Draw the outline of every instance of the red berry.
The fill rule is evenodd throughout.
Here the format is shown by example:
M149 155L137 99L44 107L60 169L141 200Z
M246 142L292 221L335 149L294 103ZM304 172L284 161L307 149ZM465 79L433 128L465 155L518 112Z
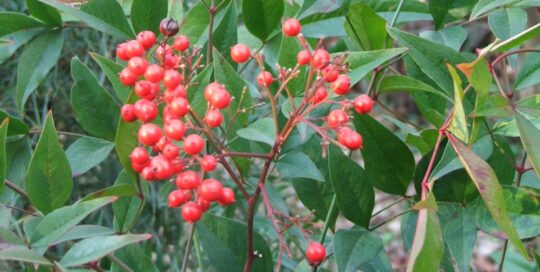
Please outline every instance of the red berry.
M211 128L219 127L221 125L223 118L223 116L221 112L217 109L212 109L207 111L205 116L204 120L207 126Z
M345 145L347 137L354 131L351 128L347 127L343 127L339 129L337 133L337 139L340 144Z
M348 121L348 116L343 110L337 109L330 112L327 118L327 122L329 127L332 128L336 128L342 125L345 125Z
M326 66L330 60L330 56L328 52L324 49L318 49L313 52L313 53L311 61L311 65L316 68L320 69Z
M147 150L141 147L137 147L135 148L134 148L130 155L130 157L131 161L140 164L144 164L148 162L150 158L149 154L148 154Z
M172 164L169 159L168 159L163 156L157 156L153 158L152 157L150 164L150 166L155 176L158 180L162 180L170 178L173 172L172 170L173 170Z
M306 256L308 263L312 264L313 265L317 265L324 261L324 260L326 256L326 250L324 246L319 243L315 242L311 242L307 248L306 251Z
M200 178L198 174L194 171L188 170L178 175L176 179L176 186L180 189L191 190L195 189L199 186L200 180Z
M143 98L150 100L151 100L155 99L158 95L160 91L160 87L159 83L151 83L150 81L151 86L150 93L146 96Z
M303 50L299 52L298 51L297 58L297 63L300 65L308 65L311 60L311 52L308 50Z
M233 190L229 188L224 188L223 187L221 197L218 199L218 203L223 206L228 206L234 203L235 201L235 195Z
M181 36L177 36L174 41L173 46L176 50L180 52L184 51L189 48L190 44L190 42L188 38L186 36L180 35Z
M155 175L151 167L149 166L145 167L144 168L141 172L140 171L141 176L144 180L151 181L156 179Z
M149 165L149 161L145 163L141 164L137 163L132 160L131 163L132 168L135 172L140 173L144 170L144 168L148 166Z
M221 109L225 108L229 106L231 101L231 97L229 93L224 89L220 89L222 90L217 90L213 93L209 102L215 107L219 109Z
M165 57L165 68L168 69L172 69L176 68L177 65L179 60L179 57L173 54L167 54Z
M323 86L319 87L315 92L315 93L312 98L312 102L315 104L317 104L325 100L327 96L327 91L325 87Z
M156 83L163 79L164 75L164 71L162 67L160 65L154 64L152 64L148 66L144 75L147 80L151 82Z
M300 33L301 29L301 25L299 21L297 19L291 18L292 19L287 19L283 24L282 30L285 35L291 37L296 36Z
M261 71L257 77L257 81L259 85L259 86L268 87L272 84L273 78L271 73L267 71Z
M190 201L185 204L182 208L181 214L183 219L188 222L192 223L196 222L201 219L202 213L202 209L195 203Z
M128 66L127 66L132 72L138 76L144 74L148 65L147 61L144 58L140 57L132 57L128 62Z
M191 199L191 194L189 191L181 190L174 190L172 191L171 191L168 197L168 201L169 207L174 208L178 207Z
M219 200L221 198L223 189L222 183L217 180L212 178L208 178L210 179L205 179L201 184L198 192L200 197L210 202Z
M150 124L143 124L140 128L138 132L138 138L139 142L145 145L151 146L155 144L159 141L162 136L161 133L161 129L158 125L149 123Z
M201 198L198 198L197 200L197 204L201 209L204 213L205 212L209 209L211 203Z
M171 89L175 88L180 84L182 83L183 79L182 75L177 71L175 70L169 69L164 72L163 81L163 85L168 88Z
M122 43L118 45L116 49L116 54L117 58L118 58L125 61L129 60L129 56L127 54L127 43Z
M173 48L170 46L166 44L166 45L163 46L163 45L158 46L156 50L156 58L160 61L166 60L166 56L173 55Z
M374 103L374 101L367 95L360 95L353 101L353 105L357 113L362 114L368 113L372 110Z
M214 156L210 155L204 155L200 161L200 166L203 171L210 172L215 170L217 165L217 160Z
M165 145L162 150L162 155L169 159L173 159L177 158L180 152L180 148L177 145L170 143L166 145Z
M207 101L210 102L212 98L213 94L217 92L226 89L218 82L213 82L209 84L208 84L205 89L204 92L204 96Z
M247 61L250 57L251 56L251 52L249 48L245 45L241 44L237 44L230 49L231 58L234 62L238 63L242 63Z
M135 93L140 97L143 98L147 96L151 93L152 87L152 83L148 81L144 80L141 80L135 83L134 89Z
M345 139L345 146L351 150L361 149L363 146L363 139L361 135L357 132L356 131L352 131Z
M153 120L157 117L158 113L158 109L157 105L153 102L145 99L139 99L134 105L134 112L137 117L142 121L145 122L149 122Z
M180 173L184 168L184 165L182 161L179 158L171 160L171 162L173 166L173 173L176 174Z
M344 74L340 75L339 75L337 79L331 84L331 87L334 92L339 95L344 95L350 92L350 78L346 75L342 75Z
M137 81L137 77L138 77L135 73L128 68L126 67L120 72L119 77L120 80L123 85L129 86L133 85Z
M151 31L143 31L138 34L136 39L142 44L145 49L147 49L151 48L154 44L156 40L156 38L155 34Z
M156 152L162 152L167 145L171 143L170 139L169 139L166 137L162 136L156 144L152 146L152 149Z
M192 156L197 154L201 152L203 150L204 146L204 141L202 137L196 134L191 134L184 139L183 145L185 153Z
M322 70L322 74L323 78L326 82L332 82L336 81L339 76L339 72L338 70L333 68L334 67L327 66Z
M173 140L174 140L178 141L182 139L185 133L186 129L184 123L180 120L172 120L170 121L164 125L164 132L167 137Z
M175 97L170 103L168 107L172 113L179 117L184 116L189 112L190 107L189 103L187 99L182 97Z
M187 96L187 91L185 87L186 86L180 85L178 85L174 90L176 98L177 97L182 97L186 98Z
M126 54L130 59L134 57L139 57L143 55L144 51L144 46L140 42L136 40L133 40L126 43L125 51L126 49Z
M130 104L126 104L122 106L121 111L121 118L126 122L133 122L137 120L137 116L135 114L134 106Z

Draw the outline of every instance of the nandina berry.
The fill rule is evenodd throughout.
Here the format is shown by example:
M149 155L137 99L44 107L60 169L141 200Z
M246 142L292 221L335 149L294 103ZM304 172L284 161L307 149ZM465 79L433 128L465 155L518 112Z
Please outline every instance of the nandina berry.
M151 93L152 87L152 83L148 81L144 80L139 80L141 81L137 81L134 87L134 90L137 95L142 98L146 97L147 96Z
M184 85L179 85L175 88L174 89L175 97L182 97L186 98L187 96L187 91Z
M130 40L132 41L127 42L125 47L126 53L129 59L134 57L138 57L142 56L145 50L144 51L144 46L139 41L135 40Z
M179 59L180 58L176 55L172 54L167 54L166 56L165 54L165 59L164 64L165 62L165 68L167 69L171 69L178 68L175 66L177 66Z
M350 80L349 76L342 74L338 76L338 77L331 85L332 90L337 94L340 95L344 95L350 92Z
M175 88L182 83L183 79L182 75L181 75L178 71L171 69L164 71L163 81L163 85L168 88L172 89Z
M217 158L211 155L204 155L199 162L200 164L200 166L203 171L210 172L215 170L217 165Z
M149 100L153 100L154 99L159 95L160 89L161 88L159 84L160 83L150 83L151 85L150 93L146 96L144 98Z
M150 158L149 154L148 154L147 150L141 147L137 147L133 149L130 155L130 157L131 161L139 164L143 164L148 162Z
M291 37L297 36L300 33L301 29L301 25L299 21L297 19L291 18L292 19L287 19L283 24L282 30L285 35Z
M156 83L163 79L164 75L164 70L160 65L156 64L152 64L148 66L144 74L145 79L151 82Z
M339 71L333 67L327 66L322 71L322 75L323 79L327 82L333 82L337 80L339 76Z
M173 43L173 46L177 51L182 52L189 48L190 44L190 43L189 39L186 36L180 35L176 37Z
M188 202L182 206L181 214L183 219L187 222L194 223L201 219L202 213L202 209L195 203L191 201L189 202Z
M224 206L228 206L234 203L235 201L235 195L233 190L229 188L223 188L222 191L221 197L217 200L220 205Z
M174 120L179 120L182 118L178 116L177 116L171 112L168 106L165 106L164 110L163 108L163 112L162 119L163 117L163 122L165 125Z
M173 173L176 174L180 173L184 168L184 164L181 159L177 158L176 159L172 159L171 161L173 168Z
M161 45L157 47L155 57L156 55L157 60L162 61L166 59L166 56L171 55L173 55L173 48L167 44L163 45Z
M138 76L143 75L145 72L147 68L148 64L146 60L144 58L140 57L133 57L128 61L128 65L127 66L132 72Z
M128 68L126 67L120 72L119 77L120 80L123 85L129 86L133 85L137 81L137 77L138 77L135 73Z
M198 192L200 197L208 201L216 201L220 199L222 195L223 189L222 183L217 180L212 178L208 178L203 181L199 187L199 191Z
M163 147L162 152L161 150L162 155L169 159L173 159L177 158L180 152L180 148L176 145L172 143L169 143Z
M134 171L138 173L141 173L145 167L147 167L149 165L149 161L145 163L141 164L137 163L132 160L131 162L131 166Z
M320 69L325 67L329 62L330 60L330 56L328 52L324 49L318 49L314 51L311 60L311 65L316 68Z
M191 190L196 189L199 185L200 181L200 177L199 176L195 171L189 170L179 174L176 179L176 186L180 189Z
M178 33L179 29L179 25L178 25L177 21L171 18L164 18L160 23L160 31L165 37L169 37L173 36Z
M164 136L162 136L156 144L152 146L153 151L158 152L162 152L167 145L171 143L170 139Z
M121 118L126 122L133 122L137 120L137 116L135 114L134 106L130 104L126 104L122 106L121 111Z
M273 78L271 73L267 71L263 71L259 73L257 77L257 81L259 85L260 86L264 87L268 87L272 84Z
M157 105L153 102L145 99L139 99L134 105L134 112L138 119L144 122L149 122L153 120L157 117L158 113L158 109Z
M235 46L231 47L230 52L231 58L234 62L238 63L242 63L247 61L250 57L251 56L251 52L249 48L245 45L241 44L236 44Z
M221 109L225 108L229 106L231 101L231 97L229 93L224 89L219 89L221 90L215 90L212 94L211 98L209 102L215 107L219 109Z
M315 104L317 104L325 100L327 96L327 91L325 87L323 86L321 86L316 89L315 93L312 98L312 102Z
M117 58L125 61L129 60L129 56L127 54L127 43L122 43L118 45L117 44L116 53Z
M150 181L152 181L156 179L155 175L151 167L150 166L146 166L140 173L141 177L145 180Z
M345 146L351 150L361 149L363 146L363 140L362 135L355 131L352 131L345 139Z
M168 106L168 107L172 113L179 117L184 116L189 112L190 107L189 103L187 99L182 97L177 97L172 100Z
M210 205L211 203L201 198L198 198L196 204L197 202L197 205L201 208L202 212L206 212L210 207Z
M298 51L297 58L297 63L300 65L306 65L310 63L311 59L311 52L308 50L303 50L299 52Z
M351 128L347 127L343 127L339 129L337 133L337 139L339 143L345 146L346 141L347 137L354 131Z
M219 127L222 123L223 117L222 113L217 109L211 109L206 112L204 119L206 125L211 128Z
M353 105L357 113L362 114L368 113L372 110L374 103L374 101L367 95L360 95L353 101Z
M159 141L162 136L161 129L158 125L150 123L146 124L143 124L139 129L138 134L138 138L139 142L145 145L151 146L155 144Z
M184 123L180 120L172 120L170 121L164 125L164 134L170 139L178 141L182 139L185 133L186 129Z
M326 256L326 251L325 247L321 244L316 242L311 242L308 246L306 250L306 257L309 264L313 265L317 265L324 261L324 260Z
M191 134L184 139L183 145L185 153L192 156L197 154L201 152L203 150L204 146L204 141L202 137L196 134Z
M168 200L169 207L174 208L178 207L191 199L191 194L189 191L183 190L174 190L169 193Z
M209 102L210 102L214 93L225 89L223 85L222 85L218 82L212 82L205 87L204 94L205 99Z
M336 128L340 126L345 125L348 121L348 117L346 113L343 110L339 109L335 109L330 112L327 118L327 123L330 128Z
M172 169L172 164L169 159L168 159L163 156L157 156L153 158L152 157L150 164L150 166L155 175L156 179L161 180L167 179L171 177L173 172Z
M147 49L151 48L154 44L156 40L156 38L155 34L151 31L143 31L138 34L136 39L142 44L145 49Z

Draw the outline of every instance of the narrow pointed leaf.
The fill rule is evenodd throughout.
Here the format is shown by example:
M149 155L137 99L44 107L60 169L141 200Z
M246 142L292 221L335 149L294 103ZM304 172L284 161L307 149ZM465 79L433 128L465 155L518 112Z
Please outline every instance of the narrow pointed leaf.
M14 261L18 261L27 263L31 263L41 265L51 266L53 264L45 258L41 256L41 255L25 246L13 246L0 250L0 260Z
M111 142L91 137L81 137L71 144L66 151L66 155L70 164L74 176L80 175L86 172L92 168L98 165L108 157L110 152L114 148L114 144Z
M121 65L105 57L95 53L89 53L99 66L104 73L111 84L114 90L116 95L120 100L122 102L126 101L131 92L131 88L126 86L121 83L119 78L119 74L124 67Z
M462 82L457 72L452 66L448 65L449 70L454 82L454 112L452 120L450 124L449 130L457 137L463 141L468 141L469 134L468 129L467 121L463 105L464 92L461 86Z
M537 175L540 176L540 130L536 127L527 119L523 115L518 112L514 112L514 116L520 135L521 140L525 150L527 151L527 155Z
M375 234L363 229L353 229L351 230L341 230L337 232L334 238L334 252L339 272L354 272L364 264L374 259L381 251L384 253L384 247L381 238Z
M350 52L347 60L349 64L350 71L349 75L351 78L351 84L354 84L358 82L362 79L374 69L395 57L406 52L408 50L405 48L393 48L391 49L387 49L371 51L364 51Z
M280 0L242 0L242 11L245 25L250 32L264 42L277 27L283 15L284 9L284 1Z
M167 0L133 0L131 8L131 21L135 32L139 32L149 30L153 32L157 35L161 34L159 33L159 25L161 20L167 16L168 5Z
M7 118L3 120L2 119L0 126L0 191L1 193L7 173L7 161L6 144L7 134L9 123L9 119Z

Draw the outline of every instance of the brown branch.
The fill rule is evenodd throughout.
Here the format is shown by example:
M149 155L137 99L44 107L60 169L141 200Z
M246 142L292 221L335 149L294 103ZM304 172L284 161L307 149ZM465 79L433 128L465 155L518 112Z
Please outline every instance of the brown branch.
M14 183L6 179L5 182L6 186L8 187L20 195L27 199L29 199L28 193L26 191L19 187Z

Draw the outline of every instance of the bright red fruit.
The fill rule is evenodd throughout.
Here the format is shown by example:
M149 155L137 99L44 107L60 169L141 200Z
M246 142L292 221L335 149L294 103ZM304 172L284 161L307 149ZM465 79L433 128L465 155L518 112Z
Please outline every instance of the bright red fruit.
M367 95L360 95L353 101L353 105L357 113L362 114L368 113L372 110L374 103L374 101Z
M172 143L168 143L170 144L165 145L162 150L162 155L169 159L173 159L177 158L180 152L180 148L176 145Z
M146 166L140 173L142 178L145 180L150 181L152 181L156 179L155 175L151 167L150 166Z
M183 82L183 77L178 71L170 69L164 72L163 81L163 85L168 88L171 89L175 88Z
M285 35L291 37L296 36L300 33L301 29L301 25L299 21L297 19L291 18L292 19L287 19L283 24L282 30Z
M185 133L186 129L184 123L180 120L172 120L170 121L164 125L164 132L167 137L173 140L174 140L178 141L182 139Z
M260 86L267 87L271 85L272 84L273 78L271 73L267 71L263 71L259 73L257 77L257 81L259 85Z
M204 94L205 99L209 102L211 101L213 94L217 92L226 89L218 82L212 82L205 87Z
M137 81L137 77L138 77L135 73L128 68L126 67L120 72L119 77L120 80L123 85L129 86L133 85Z
M177 97L172 100L168 106L168 107L172 113L178 116L185 116L189 111L190 107L189 103L187 99L182 97Z
M249 48L245 45L241 44L234 45L236 46L231 47L230 52L231 58L234 62L238 63L242 63L247 61L250 57L251 56L251 52Z
M212 110L208 110L205 115L204 120L207 126L211 128L219 127L222 123L223 117L222 113L217 109L210 109Z
M229 188L223 188L221 197L218 199L218 203L223 206L228 206L234 203L235 201L235 195L233 190Z
M189 39L186 36L180 35L176 37L173 43L173 47L178 51L180 52L184 51L189 48L190 44L190 43Z
M138 173L142 172L143 169L149 165L149 161L145 163L141 164L137 163L133 161L131 161L131 165L133 170Z
M150 123L146 124L143 124L140 128L138 132L138 138L139 142L145 145L151 146L155 144L159 141L162 136L161 129L158 125Z
M327 66L322 70L322 74L323 78L326 82L333 82L337 80L339 76L339 71L333 67Z
M319 87L315 92L315 93L312 98L312 102L315 104L317 104L325 100L327 96L327 91L325 87L323 86Z
M211 203L201 198L198 198L197 200L197 204L201 209L203 212L207 211L210 207L210 205Z
M139 57L143 55L144 51L144 46L140 42L136 40L133 40L126 43L125 51L126 49L126 55L129 57L127 58Z
M303 50L299 52L298 51L297 58L297 63L300 65L306 65L310 63L311 59L311 52L308 50Z
M311 60L311 65L316 68L320 69L324 67L328 64L330 60L330 56L328 52L324 49L318 49L314 51Z
M130 155L130 158L132 162L140 164L144 164L148 162L150 158L149 154L148 154L147 150L141 147L137 147L135 148L134 148Z
M156 38L155 34L151 31L143 31L138 34L136 39L142 44L145 49L147 49L151 48L154 44L156 40Z
M208 178L210 179L205 179L201 184L199 188L199 197L211 202L212 201L216 201L220 199L222 195L223 189L222 183L217 180L212 178Z
M332 91L333 89L335 93L339 95L344 95L350 92L350 80L349 76L345 75L341 74L343 75L339 75L338 77L331 85Z
M217 165L217 158L211 155L204 155L200 161L199 160L200 166L203 171L210 172L215 170Z
M128 65L127 66L132 72L138 76L143 75L145 72L147 68L148 64L146 60L144 58L140 57L133 57L128 61Z
M204 141L202 137L196 134L192 134L188 136L184 140L183 144L184 150L187 154L192 156L197 154L201 152L203 150L204 146Z
M135 114L134 106L130 104L126 104L122 106L121 111L121 118L126 122L134 122L136 119L137 121L137 116Z
M209 102L215 107L219 109L221 109L225 108L230 105L231 99L231 97L229 93L224 89L219 89L221 90L217 90L213 93Z
M165 57L165 68L167 69L171 69L178 68L175 66L177 66L179 59L179 57L173 54L167 54Z
M117 44L116 53L117 58L118 58L125 61L129 60L129 56L127 55L127 51L126 46L127 48L127 43L122 43L118 45Z
M149 122L155 119L158 113L158 109L157 105L153 102L145 99L139 99L134 105L134 112L137 117L142 121L145 122Z
M345 125L348 121L348 117L346 113L342 110L338 109L335 109L330 112L327 118L327 122L329 127L332 128L336 128L340 126Z
M196 189L199 185L200 181L200 177L199 176L195 171L189 170L179 174L176 179L176 186L180 189L191 190Z
M182 208L181 214L183 219L187 222L193 223L199 221L202 215L202 209L195 203L190 201L185 204Z
M361 135L357 132L356 131L352 131L345 139L345 146L351 150L361 149L363 146L363 139Z
M306 256L308 263L309 263L313 265L317 265L324 261L324 260L326 256L326 251L325 247L321 244L316 242L311 242L307 248L306 251Z
M162 180L170 178L173 173L173 169L172 164L169 159L168 159L163 156L157 156L153 158L152 157L150 164L150 166L155 176L158 180Z
M169 194L168 199L168 201L169 207L174 208L178 207L191 199L191 194L189 191L181 190L174 190Z
M167 45L163 46L164 45L161 45L157 47L156 52L156 58L161 61L165 60L166 58L166 56L174 54L173 53L173 49L171 46Z
M144 80L139 80L141 81L137 81L134 87L134 90L137 95L142 98L146 97L147 96L151 93L152 87L152 83L148 81Z
M148 66L144 75L147 80L151 82L156 83L163 79L164 75L164 70L160 65L154 64L152 64Z

